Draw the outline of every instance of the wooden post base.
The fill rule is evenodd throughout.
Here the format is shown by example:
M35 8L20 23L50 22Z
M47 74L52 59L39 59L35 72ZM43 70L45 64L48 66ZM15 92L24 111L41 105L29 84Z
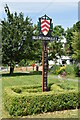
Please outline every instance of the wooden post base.
M48 43L45 41L43 41L42 44L42 90L43 92L47 91L47 76L48 66L47 53L47 47Z

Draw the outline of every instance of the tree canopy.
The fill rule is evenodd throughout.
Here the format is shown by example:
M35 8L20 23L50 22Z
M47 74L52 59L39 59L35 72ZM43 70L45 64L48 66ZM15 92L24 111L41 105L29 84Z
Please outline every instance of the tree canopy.
M67 44L66 45L66 54L70 55L71 57L73 53L72 43L73 39L73 32L75 32L77 28L75 24L72 26L74 27L68 28L67 29L65 32L65 36Z
M80 61L80 22L79 20L76 24L76 31L73 32L73 36L72 40L74 40L72 42L73 54L72 56L75 60Z
M65 50L61 49L63 48L62 44L64 44L60 41L63 39L64 39L65 32L63 27L61 26L55 26L53 29L52 36L58 37L57 41L53 41L52 43L49 43L49 60L53 60L54 57L55 59L56 60L59 55L60 58L62 54L63 56L65 54Z
M2 25L1 23L2 27L2 63L4 64L8 64L10 67L10 72L12 75L14 68L15 64L20 62L23 59L29 58L31 55L32 43L32 39L33 29L31 19L28 17L27 16L24 20L24 17L22 13L19 13L19 15L17 15L16 11L13 15L13 13L11 14L8 6L6 4L5 11L6 15L7 13L7 19L3 19L5 20L1 21Z

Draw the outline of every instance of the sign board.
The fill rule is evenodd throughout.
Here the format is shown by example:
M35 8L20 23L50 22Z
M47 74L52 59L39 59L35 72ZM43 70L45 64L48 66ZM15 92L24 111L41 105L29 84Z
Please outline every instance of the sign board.
M38 36L33 36L32 39L35 40L43 40L50 41L54 41L58 39L58 37L50 37Z
M51 37L51 33L53 29L52 19L50 18L46 15L45 15L41 17L40 16L38 24L39 32L39 36L44 36Z
M42 91L45 92L47 91L47 80L48 66L48 52L46 51L48 51L47 47L48 45L48 41L53 41L58 40L58 37L53 37L51 34L53 30L53 28L52 19L51 19L46 15L42 16L40 19L39 17L38 27L39 31L39 35L37 36L33 36L32 39L35 40L42 40Z
M43 19L45 20L41 19L41 30L45 37L48 33L50 28L50 20Z

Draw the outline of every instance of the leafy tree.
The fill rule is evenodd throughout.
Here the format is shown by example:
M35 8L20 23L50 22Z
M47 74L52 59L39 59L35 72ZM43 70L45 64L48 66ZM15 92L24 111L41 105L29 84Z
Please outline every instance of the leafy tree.
M66 48L66 54L71 55L73 54L72 43L73 39L72 41L73 35L73 31L74 33L77 29L76 25L74 23L73 27L69 28L68 27L65 33L66 41L67 41Z
M64 27L63 29L61 25L57 25L59 26L55 26L53 29L52 36L58 37L59 40L63 39L63 37L65 34Z
M76 23L76 30L77 31L73 32L73 36L72 40L74 41L72 41L73 55L72 56L75 60L80 61L80 21Z
M66 33L66 37L65 35L67 43L66 48L66 52L69 56L70 55L73 53L71 43L72 45L72 40L73 32L73 28L67 28Z
M2 49L1 45L2 41L2 34L1 36L2 28L0 24L0 67L2 64L2 54L1 56Z
M38 60L36 61L41 62L42 58L42 41L40 40L34 40L33 44L34 48L33 53L34 59L32 60ZM38 25L34 25L34 34L35 36L39 35ZM34 53L34 51L35 51L35 52Z
M72 42L73 54L72 56L74 59L79 61L80 59L80 33L76 31L76 32L73 33L73 41Z
M53 60L54 57L56 61L57 57L57 56L61 57L61 55L65 54L65 50L62 49L63 45L62 47L63 42L62 44L61 41L64 37L65 33L64 28L61 27L63 26L55 26L53 29L52 36L58 37L57 41L53 41L52 43L49 43L49 58L47 59Z
M31 51L33 50L31 50L33 45L32 40L33 29L31 21L32 20L27 17L26 18L25 20L22 13L18 13L20 14L18 16L16 12L15 11L14 15L10 13L9 7L6 4L5 10L6 15L7 13L7 19L3 19L5 20L1 21L2 25L1 23L2 27L2 63L4 64L8 64L10 67L10 74L13 74L15 64L20 62L23 59L27 59L29 58L30 60L31 55Z
M77 64L77 75L80 76L80 22L79 20L76 24L76 30L77 31L73 32L73 39L72 44L73 52L73 56L72 54L73 60L74 58Z

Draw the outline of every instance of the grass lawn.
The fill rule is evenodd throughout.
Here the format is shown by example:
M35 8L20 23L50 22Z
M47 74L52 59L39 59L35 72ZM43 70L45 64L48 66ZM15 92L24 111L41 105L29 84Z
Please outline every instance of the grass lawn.
M41 72L36 73L37 72L32 73L28 74L30 73L14 73L14 74L13 76L9 76L9 74L3 74L2 77L2 94L4 94L4 91L5 87L14 86L29 85L38 85L36 84L42 85L42 77ZM69 117L73 118L76 117L74 118L78 117L78 110L76 109L77 110L72 110L64 111L60 112L60 111L49 113L40 114L35 116L36 115L32 116L26 116L29 117L33 117L37 118L35 117L40 118L45 118L46 115L46 118L64 118L68 117L69 119ZM72 81L67 81L67 79L65 80L60 80L56 78L53 77L53 75L48 75L48 84L53 84L53 83L57 84L63 88L67 89L65 90L70 89L74 89L78 90L78 82ZM3 104L2 107L3 105L3 111L2 109L3 113L2 117L4 118L9 117L10 117L10 116L6 110L5 109Z
M78 80L80 78L76 75L75 77L75 74L70 74L72 75L67 75L66 78L69 78Z
M60 111L50 112L41 114L34 116L36 115L28 116L26 117L29 118L78 118L78 109L74 109L76 110L68 110ZM25 118L25 117L24 116L24 118Z

